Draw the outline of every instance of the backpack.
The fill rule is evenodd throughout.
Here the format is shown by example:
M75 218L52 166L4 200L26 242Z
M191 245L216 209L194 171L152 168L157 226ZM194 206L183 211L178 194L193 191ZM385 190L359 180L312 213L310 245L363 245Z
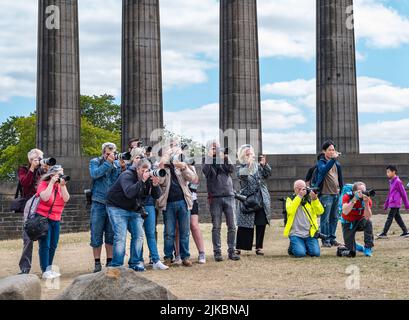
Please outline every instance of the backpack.
M40 201L40 197L36 195L34 195L27 201L23 211L24 213L24 220L25 222L28 218L29 219L34 216L37 209L38 205Z
M339 197L339 202L338 207L339 215L342 215L343 199L344 195L347 194L351 197L353 196L353 184L345 184L342 189L340 199Z

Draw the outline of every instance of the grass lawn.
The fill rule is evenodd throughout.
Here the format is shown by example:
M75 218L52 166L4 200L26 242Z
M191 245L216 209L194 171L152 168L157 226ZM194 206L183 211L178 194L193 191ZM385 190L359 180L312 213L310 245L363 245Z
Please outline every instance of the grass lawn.
M283 230L283 220L274 220L271 226L267 228L265 240L265 256L256 256L254 252L243 252L241 261L237 262L226 260L220 263L213 262L210 224L201 224L205 242L208 262L204 265L197 264L197 252L192 238L190 247L194 266L190 268L175 266L166 271L155 271L148 269L143 275L165 286L181 299L352 299L407 299L409 295L409 239L399 239L401 231L394 222L388 240L375 240L374 257L368 258L360 254L354 259L336 257L336 248L322 249L320 258L295 259L287 256L288 240L282 236ZM74 278L80 275L92 272L93 268L92 250L89 245L89 233L79 233L77 234L66 234L61 236L54 263L59 267L62 274L59 290L47 289L43 280L43 299L52 299L71 283ZM0 241L0 278L18 273L18 262L20 257L22 240ZM346 283L349 276L347 269L352 265L354 270L359 270L359 289L347 289ZM38 257L38 243L34 243L33 272L40 276ZM374 228L376 234L380 231L387 216L379 215L374 217ZM158 247L161 254L163 250L162 224L158 226L159 242ZM224 225L222 232L223 246L226 258L226 229ZM148 262L148 250L145 242L144 255ZM338 227L338 240L342 241L341 229ZM363 243L363 233L358 233L358 240ZM409 225L409 215L403 215L405 222ZM101 261L105 262L105 255Z

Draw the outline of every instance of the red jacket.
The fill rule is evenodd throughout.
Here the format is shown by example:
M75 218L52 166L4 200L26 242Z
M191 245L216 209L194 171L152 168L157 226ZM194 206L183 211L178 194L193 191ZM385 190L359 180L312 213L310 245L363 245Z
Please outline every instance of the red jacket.
M347 221L351 222L358 221L364 218L364 208L361 201L357 201L354 206L350 213L346 216L343 212L342 214L342 218ZM350 195L346 194L345 194L342 199L342 205L347 204L351 201ZM368 203L369 208L372 208L372 199L370 199Z
M34 170L34 172L30 171L29 168L30 167L22 166L18 168L18 179L22 187L23 194L21 195L24 197L29 198L36 194L36 191L37 185L41 177L42 173L42 169L40 168Z

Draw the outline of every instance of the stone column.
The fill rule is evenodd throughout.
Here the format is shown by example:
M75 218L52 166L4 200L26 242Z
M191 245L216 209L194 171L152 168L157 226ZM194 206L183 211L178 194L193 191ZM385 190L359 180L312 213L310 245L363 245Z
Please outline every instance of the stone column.
M54 156L59 160L68 157L80 157L80 83L79 60L78 13L78 7L77 0L39 0L38 29L38 60L37 83L37 134L36 141L37 147L44 151L46 156Z
M236 142L227 142L225 137L225 145L237 147L243 143L251 143L257 152L262 152L260 87L257 14L257 5L256 0L220 0L220 129L224 132L229 129L233 129L237 136Z
M127 141L131 138L140 138L147 144L151 144L151 134L153 130L163 128L162 76L161 63L160 15L159 8L159 0L123 0L122 52L122 147L127 149Z
M339 151L346 153L359 153L359 139L356 72L355 40L354 31L351 21L353 0L317 0L317 151L320 151L323 141L330 138L334 140Z

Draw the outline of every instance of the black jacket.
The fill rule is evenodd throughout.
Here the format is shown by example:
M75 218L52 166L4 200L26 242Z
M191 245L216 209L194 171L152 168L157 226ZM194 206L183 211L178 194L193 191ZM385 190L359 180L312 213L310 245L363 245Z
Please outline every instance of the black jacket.
M134 167L130 167L120 175L118 179L111 187L108 191L107 198L107 206L116 207L130 211L139 211L141 206L143 206L149 194L155 199L160 198L161 192L159 186L154 187L149 179L145 182L138 180L136 169Z
M205 163L202 168L202 172L203 172L206 178L207 182L207 189L209 197L219 197L234 196L233 182L231 176L235 169L234 164L229 164L227 159L221 164L217 164L215 158L207 157ZM218 157L218 162L222 161Z

